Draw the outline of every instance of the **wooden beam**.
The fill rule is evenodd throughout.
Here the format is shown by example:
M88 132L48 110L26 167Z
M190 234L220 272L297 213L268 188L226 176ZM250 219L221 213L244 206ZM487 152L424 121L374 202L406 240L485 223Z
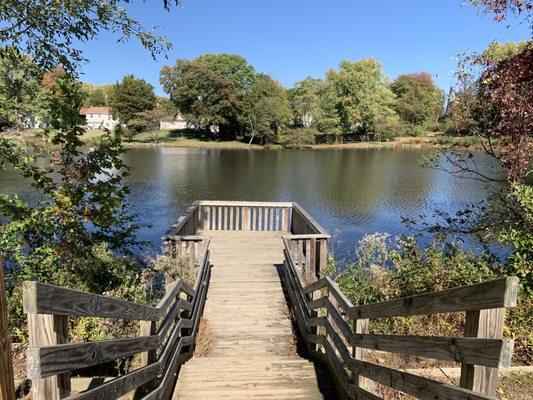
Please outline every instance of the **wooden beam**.
M0 258L0 400L15 400L15 394L13 368L11 354L11 343L8 328L7 300L5 287L4 274L3 270L4 266L2 261Z
M349 316L355 319L364 318L376 318L391 317L467 311L498 308L515 307L518 284L518 277L506 277L500 279L434 292L427 293L383 302L351 307L349 311Z
M464 336L469 337L496 339L501 339L503 335L503 330L505 318L505 308L491 309L467 312L465 325ZM460 383L461 387L492 396L496 396L496 391L498 383L498 368L475 365L465 363L461 367L461 376Z
M422 336L366 334L362 332L351 335L350 342L351 346L375 350L441 360L446 360L463 363L496 367L509 367L513 348L513 341L505 339L465 337L444 337Z

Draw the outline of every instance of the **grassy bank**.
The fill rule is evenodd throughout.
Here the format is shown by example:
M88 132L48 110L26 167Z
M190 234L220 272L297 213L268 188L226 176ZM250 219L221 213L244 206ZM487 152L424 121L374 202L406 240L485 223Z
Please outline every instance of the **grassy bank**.
M427 132L424 136L416 137L398 137L391 141L386 142L366 141L343 143L336 143L284 146L288 148L299 148L319 150L324 149L354 149L377 148L441 148L462 150L467 149L475 151L483 149L479 138L472 136L451 136L435 132ZM184 135L179 132L162 130L139 133L130 138L124 138L124 147L168 147L201 148L244 149L280 149L284 147L277 144L260 145L256 144L249 145L247 142L234 140L230 141L212 140ZM46 139L42 137L39 130L30 130L11 135L25 143L39 145L47 145ZM85 133L81 138L89 145L97 140L102 135L104 131L94 130Z

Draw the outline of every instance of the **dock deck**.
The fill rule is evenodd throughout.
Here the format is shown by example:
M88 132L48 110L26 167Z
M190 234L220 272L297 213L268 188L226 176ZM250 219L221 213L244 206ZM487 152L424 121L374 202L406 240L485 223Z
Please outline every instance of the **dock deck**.
M314 363L298 356L289 311L279 273L283 260L282 232L209 231L199 234L211 237L211 253L212 273L204 313L209 329L214 335L207 357L194 357L181 368L173 399L300 399L323 399L320 387L324 377L323 372L315 369Z

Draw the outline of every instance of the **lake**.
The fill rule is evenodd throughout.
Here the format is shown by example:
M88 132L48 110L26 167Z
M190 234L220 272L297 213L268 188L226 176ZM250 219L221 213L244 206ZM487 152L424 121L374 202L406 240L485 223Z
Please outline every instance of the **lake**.
M409 232L402 222L402 217L418 218L421 214L430 215L436 209L454 212L473 202L479 202L488 198L490 191L486 184L474 180L457 178L445 172L420 166L419 161L431 151L423 149L340 149L316 150L235 150L175 148L133 148L123 157L132 169L128 181L131 191L130 201L143 226L139 233L139 238L151 242L157 251L161 245L161 237L190 204L197 199L218 200L297 201L324 227L332 234L335 257L340 260L352 261L355 245L364 235L379 232L387 232L394 236ZM0 193L15 192L32 197L31 189L14 171L0 172ZM478 158L481 169L491 167L489 160L480 154Z

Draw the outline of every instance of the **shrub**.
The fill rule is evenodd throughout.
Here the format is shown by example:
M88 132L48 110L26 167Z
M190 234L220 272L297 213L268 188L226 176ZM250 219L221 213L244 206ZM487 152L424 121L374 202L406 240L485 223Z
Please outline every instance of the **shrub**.
M284 134L280 136L279 140L282 145L287 147L294 146L302 146L315 144L316 140L316 136L321 134L315 129L311 128L294 128L296 129L287 130Z
M355 263L348 265L345 271L337 277L337 283L354 304L364 304L383 301L433 291L437 291L498 278L505 274L505 267L488 252L479 254L461 249L460 245L454 242L444 243L436 241L425 247L420 247L413 237L401 237L392 239L386 234L367 235L357 245ZM379 319L371 322L372 332L417 335L437 334L443 336L456 336L462 334L464 315L459 313L399 318ZM533 362L533 353L531 349L533 338L530 327L533 321L533 302L527 291L521 291L518 307L509 311L506 322L505 335L516 339L514 361L527 364Z

